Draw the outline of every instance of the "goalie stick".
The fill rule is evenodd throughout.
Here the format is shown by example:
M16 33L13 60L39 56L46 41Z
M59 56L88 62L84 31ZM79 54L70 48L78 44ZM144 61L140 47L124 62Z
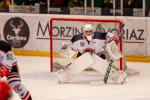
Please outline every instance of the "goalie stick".
M107 83L111 69L113 65L112 66L113 62L112 60L111 60L107 69L103 80L105 84Z
M113 62L112 59L109 64L105 74L103 80L92 82L90 82L90 85L94 86L97 85L102 85L107 84L107 83L111 69L112 68L114 68L113 64L112 66ZM116 70L118 70L117 68Z
M111 60L105 74L103 81L106 85L107 83L111 69L112 68L113 68L118 71L120 69L115 68L112 64L113 64L113 60ZM116 35L117 37L117 44L119 42L120 38L123 34L122 33L122 29L120 33L119 31L120 34ZM121 26L124 27L124 24ZM121 52L120 52L121 54L123 53ZM115 30L117 29L112 29Z
M103 80L106 85L107 83L111 69L112 68L113 68L115 67L111 64L113 64L113 61L111 60L106 71L105 75ZM115 68L117 71L118 69Z

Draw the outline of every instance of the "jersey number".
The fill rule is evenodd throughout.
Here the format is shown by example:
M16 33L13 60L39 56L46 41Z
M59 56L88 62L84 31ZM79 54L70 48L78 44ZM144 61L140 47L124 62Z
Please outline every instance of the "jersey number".
M7 60L12 60L12 54L7 54L6 56Z

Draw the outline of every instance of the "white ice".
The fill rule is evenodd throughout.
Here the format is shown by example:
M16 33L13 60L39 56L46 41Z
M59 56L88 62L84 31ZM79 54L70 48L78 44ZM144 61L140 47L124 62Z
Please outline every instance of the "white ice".
M125 84L121 85L115 85L111 84L94 86L87 84L78 83L78 84L73 83L67 84L58 84L54 74L50 72L49 63L49 58L47 57L27 57L19 56L17 57L20 69L20 73L22 78L22 82L30 91L34 100L150 100L150 63L143 63L127 62L128 66L132 68L136 69L140 71L140 75L128 77ZM13 98L10 100L20 100L17 94L14 91L13 95L14 94Z

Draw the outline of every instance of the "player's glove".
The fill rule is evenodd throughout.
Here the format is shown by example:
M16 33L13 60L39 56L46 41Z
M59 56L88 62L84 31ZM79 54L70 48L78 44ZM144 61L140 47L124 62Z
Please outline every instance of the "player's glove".
M60 52L61 57L65 57L65 59L68 55L68 45L66 43L62 43L59 50Z

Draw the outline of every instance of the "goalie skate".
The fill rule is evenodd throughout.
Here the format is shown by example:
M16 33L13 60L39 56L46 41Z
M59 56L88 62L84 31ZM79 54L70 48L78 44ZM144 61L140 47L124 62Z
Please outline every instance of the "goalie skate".
M111 72L110 79L113 80L114 83L117 84L124 84L126 79L127 75L126 73L120 70L118 71L116 71L112 73Z
M61 71L56 72L57 79L59 83L66 83L70 78L70 76L68 72L67 72L63 69L59 70Z

